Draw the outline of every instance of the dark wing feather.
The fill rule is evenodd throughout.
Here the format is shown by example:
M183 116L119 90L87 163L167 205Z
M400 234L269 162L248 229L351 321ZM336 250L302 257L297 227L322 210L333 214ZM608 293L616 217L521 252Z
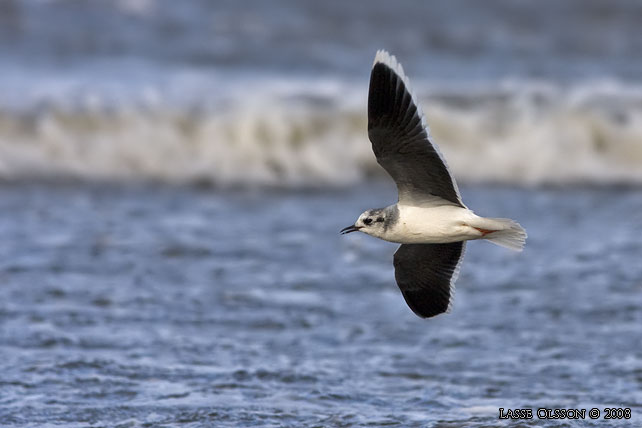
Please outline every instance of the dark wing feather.
M454 283L456 279L461 261L464 255L465 241L445 244L402 244L394 255L395 279L408 305L414 313L421 317L428 318L446 312L449 308L452 302L454 291Z
M437 148L430 142L422 111L411 94L401 67L392 56L380 50L377 55L371 74L368 104L368 135L378 162L390 175L397 184L400 203L412 205L423 200L438 197L463 207L457 186Z

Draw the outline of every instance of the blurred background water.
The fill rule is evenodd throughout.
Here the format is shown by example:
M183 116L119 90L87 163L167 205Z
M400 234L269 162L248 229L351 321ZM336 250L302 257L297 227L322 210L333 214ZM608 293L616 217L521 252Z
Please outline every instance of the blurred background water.
M370 64L377 49L385 47L400 58L425 108L432 131L453 168L464 181L530 184L553 183L642 183L642 33L642 6L636 1L507 1L391 2L229 1L116 0L112 1L10 0L0 2L0 180L42 178L123 180L138 179L176 183L252 184L286 186L352 184L380 171L373 161L365 133L365 105Z
M642 55L642 3L631 0L388 2L354 1L1 0L0 15L0 355L0 425L14 427L49 426L498 426L498 407L554 408L631 407L634 427L642 413L642 264ZM369 71L376 49L387 48L401 60L428 117L433 136L463 187L464 201L481 215L515 217L530 233L526 251L517 255L481 242L469 245L452 314L425 321L410 313L394 284L391 261L395 246L361 236L338 237L337 232L365 209L394 202L394 189L374 160L366 134L366 101ZM549 426L583 426L583 422L550 421ZM542 426L536 419L522 426Z

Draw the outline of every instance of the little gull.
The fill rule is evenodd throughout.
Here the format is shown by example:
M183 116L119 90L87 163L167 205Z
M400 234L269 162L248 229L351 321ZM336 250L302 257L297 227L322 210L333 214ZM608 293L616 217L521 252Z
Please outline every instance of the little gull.
M398 191L398 202L385 208L366 210L354 224L341 230L342 234L359 231L384 240L401 244L394 256L395 279L407 303L414 313L421 317L432 317L451 310L454 286L464 254L465 241L483 239L513 250L522 251L527 236L525 230L514 220L499 218L485 218L478 216L464 205L454 178L437 147L430 139L428 126L420 106L410 89L409 82L396 58L383 50L378 50L371 73L368 102L368 134L377 161L395 181Z

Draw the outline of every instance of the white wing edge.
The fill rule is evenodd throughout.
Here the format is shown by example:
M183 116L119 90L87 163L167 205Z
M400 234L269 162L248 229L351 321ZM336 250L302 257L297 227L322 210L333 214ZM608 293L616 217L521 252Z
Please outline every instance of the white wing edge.
M445 313L450 313L452 309L455 296L456 288L455 284L459 276L462 263L465 255L466 249L466 241L462 241L462 249L461 254L450 280L450 297L449 301L448 306Z

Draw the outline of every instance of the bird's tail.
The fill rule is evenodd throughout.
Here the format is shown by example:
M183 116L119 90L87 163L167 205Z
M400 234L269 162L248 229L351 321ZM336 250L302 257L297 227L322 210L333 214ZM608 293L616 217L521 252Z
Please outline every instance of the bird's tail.
M490 231L483 238L497 245L516 251L522 251L527 237L527 234L525 230L520 224L513 220L504 218L484 218L484 229L488 229Z

